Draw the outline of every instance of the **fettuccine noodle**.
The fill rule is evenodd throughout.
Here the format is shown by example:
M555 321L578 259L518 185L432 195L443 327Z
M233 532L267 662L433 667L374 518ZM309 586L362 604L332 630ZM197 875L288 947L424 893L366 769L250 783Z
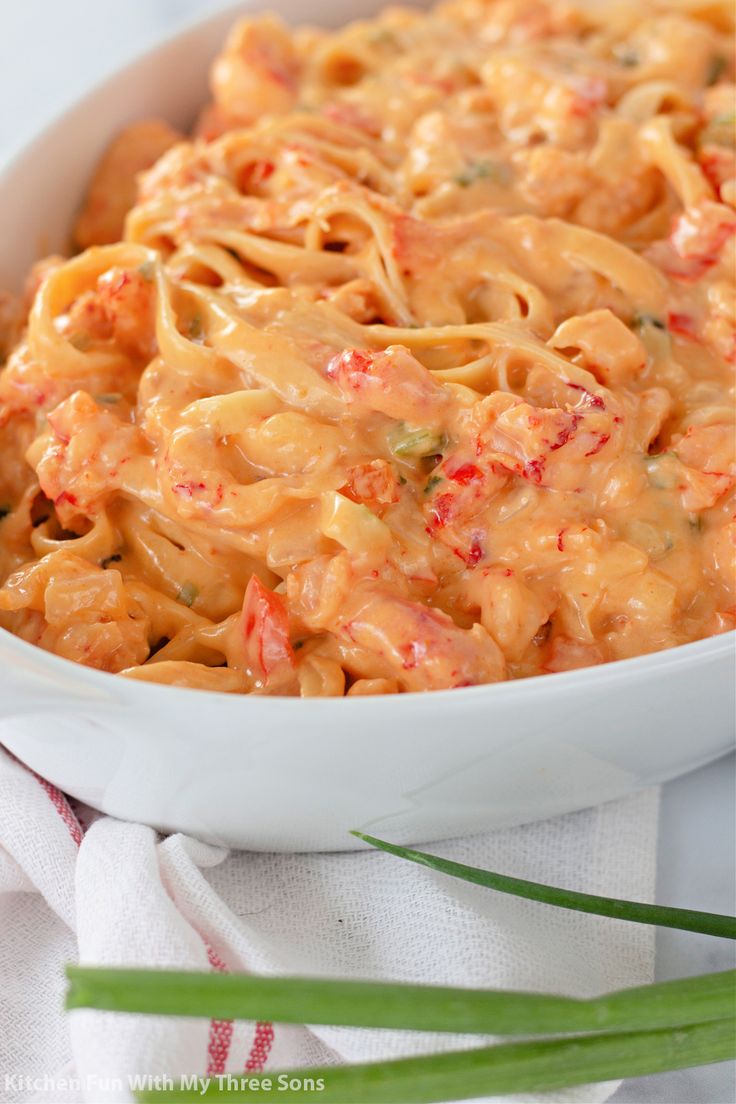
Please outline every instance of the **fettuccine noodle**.
M733 25L731 2L692 0L571 4L550 0L450 0L428 13L393 8L336 32L288 29L272 16L244 20L234 28L212 70L212 96L190 141L156 120L132 126L116 139L100 165L76 229L78 255L41 261L30 278L25 304L0 300L0 334L9 355L0 379L0 624L24 639L80 663L144 680L230 692L343 696L458 687L592 665L662 649L733 628L736 621L733 367L736 361Z

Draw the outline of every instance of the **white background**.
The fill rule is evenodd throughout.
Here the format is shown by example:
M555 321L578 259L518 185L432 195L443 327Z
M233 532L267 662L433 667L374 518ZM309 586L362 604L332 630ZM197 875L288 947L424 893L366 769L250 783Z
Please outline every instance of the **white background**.
M0 166L31 136L96 81L143 48L197 15L228 5L210 0L10 0L0 0L2 19L2 64L0 68ZM661 812L658 896L659 903L731 913L736 907L734 810L736 806L734 759L730 758L664 786ZM627 1082L614 1097L616 1104L732 1104L736 1096L732 1067L719 1066ZM733 949L723 941L688 934L663 931L658 934L657 974L661 979L733 967ZM2 240L2 220L14 217L10 210L0 212L0 248ZM304 17L307 22L310 14L305 2ZM709 723L706 708L701 724Z

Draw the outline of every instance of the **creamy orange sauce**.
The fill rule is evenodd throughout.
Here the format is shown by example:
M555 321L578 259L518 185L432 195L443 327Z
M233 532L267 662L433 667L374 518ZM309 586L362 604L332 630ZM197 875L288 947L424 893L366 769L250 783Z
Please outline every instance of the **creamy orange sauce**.
M0 302L0 337L10 352L0 379L0 624L33 643L76 661L137 678L220 690L313 696L397 692L453 687L571 669L658 650L733 628L736 620L733 373L736 360L733 27L729 3L575 4L524 0L451 0L428 13L395 9L337 32L291 31L270 16L237 24L212 69L212 97L190 142L160 124L143 123L120 135L102 163L76 229L85 251L69 260L53 257L33 271L25 303Z

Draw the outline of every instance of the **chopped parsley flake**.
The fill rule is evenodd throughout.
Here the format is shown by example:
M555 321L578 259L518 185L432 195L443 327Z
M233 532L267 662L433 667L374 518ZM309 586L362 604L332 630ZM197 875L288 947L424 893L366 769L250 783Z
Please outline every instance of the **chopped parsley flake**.
M479 160L470 164L461 172L454 177L454 182L461 187L469 187L481 179L491 179L500 184L508 184L510 179L510 171L508 166L499 163L486 160Z
M698 143L700 147L711 144L731 148L736 148L736 112L723 112L713 116L699 135Z
M623 45L615 51L617 61L622 67L633 68L637 66L640 60L638 55L634 49L627 45Z
M711 58L706 75L706 85L709 86L716 84L727 68L727 59L721 55L715 55Z
M177 601L186 606L191 607L198 596L200 592L198 587L193 583L188 581L183 583L177 595Z
M142 263L137 270L144 280L148 282L152 282L155 272L154 262L149 260Z
M643 329L648 325L660 330L666 330L665 322L652 315L644 314L639 314L634 316L631 323L632 328L637 329Z
M386 28L378 28L369 34L368 40L372 45L385 46L395 46L398 44L395 34Z

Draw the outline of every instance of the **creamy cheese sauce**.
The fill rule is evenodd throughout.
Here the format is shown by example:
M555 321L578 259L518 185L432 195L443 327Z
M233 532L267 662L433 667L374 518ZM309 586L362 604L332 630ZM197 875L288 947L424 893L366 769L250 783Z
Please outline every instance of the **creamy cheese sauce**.
M23 304L0 302L0 333L10 355L0 378L0 624L33 643L79 662L140 679L229 691L313 696L438 689L571 669L658 650L733 628L736 620L733 373L736 360L733 30L731 5L693 0L655 4L452 0L427 13L395 9L335 32L288 29L271 16L236 25L212 69L212 96L190 141L158 122L138 123L118 137L100 166L75 232L83 253L36 266Z

